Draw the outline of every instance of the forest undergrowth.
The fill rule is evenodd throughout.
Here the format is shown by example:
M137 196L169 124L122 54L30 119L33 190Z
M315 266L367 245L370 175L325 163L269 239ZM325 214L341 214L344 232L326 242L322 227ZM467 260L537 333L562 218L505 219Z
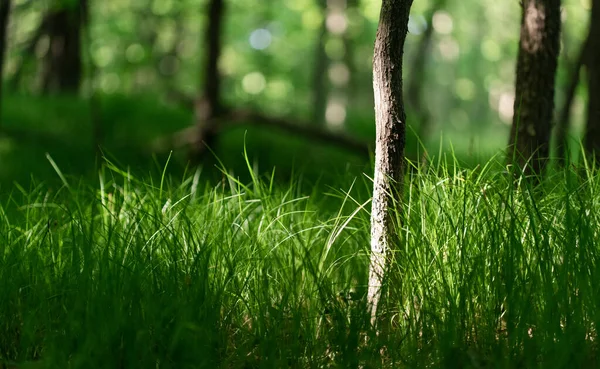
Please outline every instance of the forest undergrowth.
M383 332L371 329L365 299L369 250L370 176L357 177L350 187L304 187L299 179L284 186L273 180L273 173L258 175L247 160L251 181L243 182L226 170L219 185L204 183L198 170L178 179L165 174L157 181L138 177L108 162L100 169L97 185L79 184L53 164L63 186L51 192L43 182L26 189L17 185L0 210L0 368L280 368L284 367L403 368L552 368L597 366L597 330L600 323L600 255L599 239L600 177L585 162L578 168L555 170L539 184L511 174L497 158L472 169L461 169L453 159L442 160L426 169L407 171L401 237L392 268L400 277L400 283L390 286L398 300L386 304L390 323Z

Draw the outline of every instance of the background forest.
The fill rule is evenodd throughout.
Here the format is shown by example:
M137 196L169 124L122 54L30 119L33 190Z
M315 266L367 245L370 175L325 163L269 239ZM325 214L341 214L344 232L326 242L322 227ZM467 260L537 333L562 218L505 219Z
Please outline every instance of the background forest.
M208 6L199 1L142 0L81 3L15 0L10 18L4 75L3 125L7 133L16 130L15 135L28 133L62 148L61 166L77 165L86 155L70 155L67 151L90 150L98 143L108 152L126 161L125 153L149 155L154 140L194 124L193 103L203 93L209 71L205 68L210 52L207 46ZM282 122L348 133L367 145L374 139L371 52L379 11L378 1L232 1L225 4L220 39L219 75L219 99L227 106L248 109ZM518 3L434 1L418 1L413 6L405 52L405 80L409 134L407 156L415 160L423 145L432 152L453 149L463 161L476 154L488 158L506 145L513 112L515 64L520 17ZM327 154L299 148L315 139L310 129L291 133L279 130L283 140L298 140L299 147L287 151L276 147L280 137L269 137L271 127L254 128L248 125L225 130L214 147L219 157L228 158L227 165L239 160L241 132L250 129L245 139L251 152L262 151L266 167L289 166L290 157L274 162L283 150L296 157L299 151L305 164L313 160L328 162ZM562 107L570 75L587 32L590 3L585 1L565 1L562 8L563 27L557 89L557 107ZM30 147L4 136L2 179L11 181L21 168L35 169L46 148L37 143ZM51 43L62 33L66 37L80 37L81 45L65 51L65 56L53 56ZM584 119L584 101L578 93L573 103L573 135L578 138ZM60 27L50 27L53 13L61 13L70 23L55 17ZM11 163L30 159L32 165L13 167ZM64 93L78 92L81 99L64 98ZM79 164L79 170L91 167L88 161ZM358 151L350 144L349 158ZM362 158L356 163L369 163Z
M391 267L401 278L388 285L388 330L374 330L365 299L369 269L370 210L376 129L373 90L373 47L380 16L381 0L0 0L0 41L2 78L0 123L0 368L278 368L282 367L415 368L597 367L600 317L600 247L600 182L590 157L581 154L589 103L586 79L594 65L590 20L600 7L598 0L562 0L560 50L555 89L553 137L566 133L573 165L563 167L554 159L545 179L535 184L507 175L506 150L515 114L515 77L522 11L520 1L464 0L413 0L404 50L403 88L407 122L405 155L408 159L397 231L401 241ZM550 157L560 157L560 139L554 139Z

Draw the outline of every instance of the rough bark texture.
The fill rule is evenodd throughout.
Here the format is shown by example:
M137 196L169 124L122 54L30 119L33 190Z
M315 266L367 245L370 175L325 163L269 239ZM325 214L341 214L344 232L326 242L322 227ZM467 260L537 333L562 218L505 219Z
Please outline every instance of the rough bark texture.
M541 175L548 161L551 124L554 108L555 78L558 60L560 29L560 0L522 0L522 18L516 75L516 87L514 109L514 115L509 144L509 159L523 170L525 175Z
M382 281L392 255L393 250L397 248L397 230L399 225L394 222L394 211L400 211L398 205L401 201L406 122L402 92L402 67L403 49L408 27L408 19L412 0L383 0L375 44L373 66L373 81L376 121L376 145L374 182L371 217L371 251L368 296L368 300L371 311L372 324L375 324L382 295Z
M558 115L558 119L555 130L556 146L556 155L559 165L565 165L567 157L566 156L568 147L567 138L569 124L572 106L577 88L580 80L580 72L583 66L588 63L589 47L591 42L589 32L588 36L582 45L577 59L573 65L570 73L569 80L565 94L565 101L561 110Z
M590 31L589 39L591 44L590 48L587 79L588 81L588 95L587 122L585 136L585 146L588 153L593 154L597 163L600 163L600 0L593 0L592 5Z
M11 0L0 0L0 106L1 108L2 93L3 71L4 62L5 54L7 46L7 32L9 16L11 5Z

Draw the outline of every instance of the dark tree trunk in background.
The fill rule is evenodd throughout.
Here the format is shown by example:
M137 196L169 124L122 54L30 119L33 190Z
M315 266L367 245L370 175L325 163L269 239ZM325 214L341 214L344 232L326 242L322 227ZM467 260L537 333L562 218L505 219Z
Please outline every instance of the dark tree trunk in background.
M0 0L0 109L2 100L3 80L4 60L7 47L7 32L8 26L9 16L11 5L11 0ZM1 125L1 119L0 122Z
M46 57L42 82L42 90L46 93L78 93L82 77L81 38L81 30L83 22L83 11L82 2L78 1L75 5L64 6L56 10L51 11L47 16L47 30L50 41L50 46Z
M21 58L15 69L14 73L8 81L8 88L12 91L17 90L27 67L27 64L32 62L32 59L35 59L35 48L42 37L47 33L48 25L48 14L46 14L38 27L30 39L26 43L27 46L20 52Z
M427 65L427 60L431 52L431 47L433 32L433 27L432 23L433 15L446 4L446 0L437 0L433 6L428 12L425 17L428 26L421 36L417 48L417 52L411 63L410 78L408 81L407 96L407 102L412 111L412 114L419 125L418 134L418 138L424 141L430 132L430 116L428 108L423 103L423 88L425 84L426 76L425 70Z
M323 16L323 20L319 32L318 38L315 45L314 67L313 72L313 88L312 115L311 120L314 125L323 125L325 117L327 98L327 75L328 59L325 50L325 44L327 33L326 18L327 20L327 4L326 0L318 0L319 7Z
M351 26L350 24L349 27L345 32L343 37L345 52L344 57L344 61L349 72L349 78L346 90L349 106L356 106L354 105L359 97L360 88L357 84L356 74L357 70L355 60L355 41L350 30ZM360 4L360 0L347 0L346 5L346 14L349 14L354 11L358 11Z
M374 51L373 70L373 81L376 121L376 138L375 167L371 219L371 249L368 298L371 314L372 323L375 324L379 305L383 296L382 289L383 279L393 257L393 251L397 250L399 224L395 221L397 212L401 210L399 205L402 200L402 186L406 123L402 91L403 48L408 28L408 21L412 0L383 0L381 10ZM396 278L390 275L389 281L395 282Z
M197 158L203 153L207 146L211 147L215 137L215 129L214 125L218 117L225 112L221 100L221 77L218 65L221 54L222 28L224 18L225 8L224 0L210 0L207 9L207 25L204 36L205 40L204 46L205 50L204 63L204 86L202 96L195 103L196 135L195 143L193 149L193 156Z
M583 66L587 63L588 55L589 55L590 37L589 32L588 35L582 46L577 59L571 69L568 83L565 94L565 99L563 106L558 115L558 119L555 130L556 151L556 155L559 165L563 166L566 164L568 144L567 139L569 125L572 106L577 88L580 81L580 73Z
M594 155L597 163L600 163L600 0L593 0L592 4L590 30L589 38L590 42L590 47L589 60L587 64L588 70L587 76L588 88L587 121L585 135L585 147L587 152Z
M224 0L210 0L208 7L207 17L208 21L205 33L205 46L206 50L205 59L203 106L200 107L200 118L207 119L217 116L222 112L221 95L221 77L218 65L221 53L222 29L225 7Z
M516 75L516 87L514 109L514 115L509 144L509 160L520 167L526 175L541 175L548 161L551 125L554 108L555 79L559 50L560 28L560 0L523 0L522 5L522 18Z

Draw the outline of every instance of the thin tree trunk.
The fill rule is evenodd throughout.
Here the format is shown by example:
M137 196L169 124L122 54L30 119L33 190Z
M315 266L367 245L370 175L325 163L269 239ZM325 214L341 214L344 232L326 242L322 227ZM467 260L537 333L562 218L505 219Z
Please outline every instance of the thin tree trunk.
M375 166L371 221L371 248L368 299L371 311L371 322L375 324L382 298L382 284L385 272L389 267L398 243L398 226L395 215L402 209L397 205L401 204L406 121L402 93L402 82L403 50L408 27L408 21L412 0L383 0L375 44L373 66L373 81L376 121L376 141ZM391 275L390 281L397 281Z
M343 37L345 50L344 61L349 73L349 79L346 88L346 92L349 106L354 106L359 96L358 91L360 90L358 86L356 77L357 71L355 60L355 42L353 37L351 37L351 33L348 28L345 32ZM346 5L346 14L350 14L350 12L355 11L360 7L360 0L347 0Z
M211 0L209 4L208 15L208 23L205 35L205 43L207 50L205 63L204 79L205 83L204 88L204 97L206 104L205 117L217 116L222 111L221 98L221 77L218 66L221 53L221 41L222 29L225 7L224 0Z
M587 75L588 89L587 122L585 136L585 144L586 150L589 154L593 154L597 164L600 163L600 0L592 0L590 32L589 38L591 43L590 47L589 62L587 63L588 71Z
M434 14L440 9L445 6L446 0L437 0L427 14L425 18L428 26L421 36L417 48L416 56L412 59L410 78L408 81L407 96L407 102L419 124L418 134L418 138L422 140L429 135L430 127L430 115L428 109L423 103L423 87L425 83L425 69L427 65L427 59L430 54L431 44L433 33L432 19Z
M329 64L324 45L327 34L327 28L326 24L327 14L327 7L326 0L318 0L319 5L323 16L323 18L315 48L315 61L313 73L313 94L312 119L312 123L316 125L323 125L325 117L327 94L327 84L326 71Z
M49 25L49 19L48 14L46 14L30 39L25 43L26 45L24 49L20 52L21 56L20 61L17 65L14 73L11 77L8 82L8 88L13 91L17 90L21 81L21 80L26 68L26 64L35 56L34 52L37 45L40 40L47 32Z
M93 81L97 72L97 68L91 56L90 50L92 39L90 32L91 16L89 0L81 0L81 24L82 40L85 59L87 60L87 66L88 92L89 114L92 131L92 141L95 154L97 158L101 157L102 151L102 146L104 139L104 134L102 122L102 108L100 98L94 87Z
M10 0L0 0L0 112L1 110L2 101L3 81L3 70L5 55L7 47L7 32L11 2ZM1 125L1 119L0 121L0 127Z
M577 88L580 81L580 73L582 68L586 63L586 59L588 59L590 40L590 36L588 32L588 36L582 45L577 59L570 72L569 81L567 86L564 104L559 114L557 123L555 128L556 148L556 155L559 165L564 166L566 163L566 155L568 147L567 137L570 120L572 106Z
M78 93L82 76L81 42L82 10L81 1L78 1L76 5L72 7L64 7L49 14L48 32L50 39L50 48L46 59L46 63L42 81L42 90L46 93Z
M541 176L548 161L551 124L554 108L555 77L558 63L560 28L561 23L560 14L560 0L523 0L522 5L522 18L516 75L516 87L514 109L514 115L509 144L510 149L509 158L513 164L518 165L525 175L532 175Z
M218 65L221 54L222 28L224 22L225 6L225 0L210 0L207 11L207 17L208 21L204 36L205 38L205 50L204 83L203 96L195 102L195 115L197 130L196 143L192 151L193 156L197 158L203 153L207 146L211 147L214 140L216 130L213 126L220 115L224 113L224 107L221 101L221 75L219 71Z

